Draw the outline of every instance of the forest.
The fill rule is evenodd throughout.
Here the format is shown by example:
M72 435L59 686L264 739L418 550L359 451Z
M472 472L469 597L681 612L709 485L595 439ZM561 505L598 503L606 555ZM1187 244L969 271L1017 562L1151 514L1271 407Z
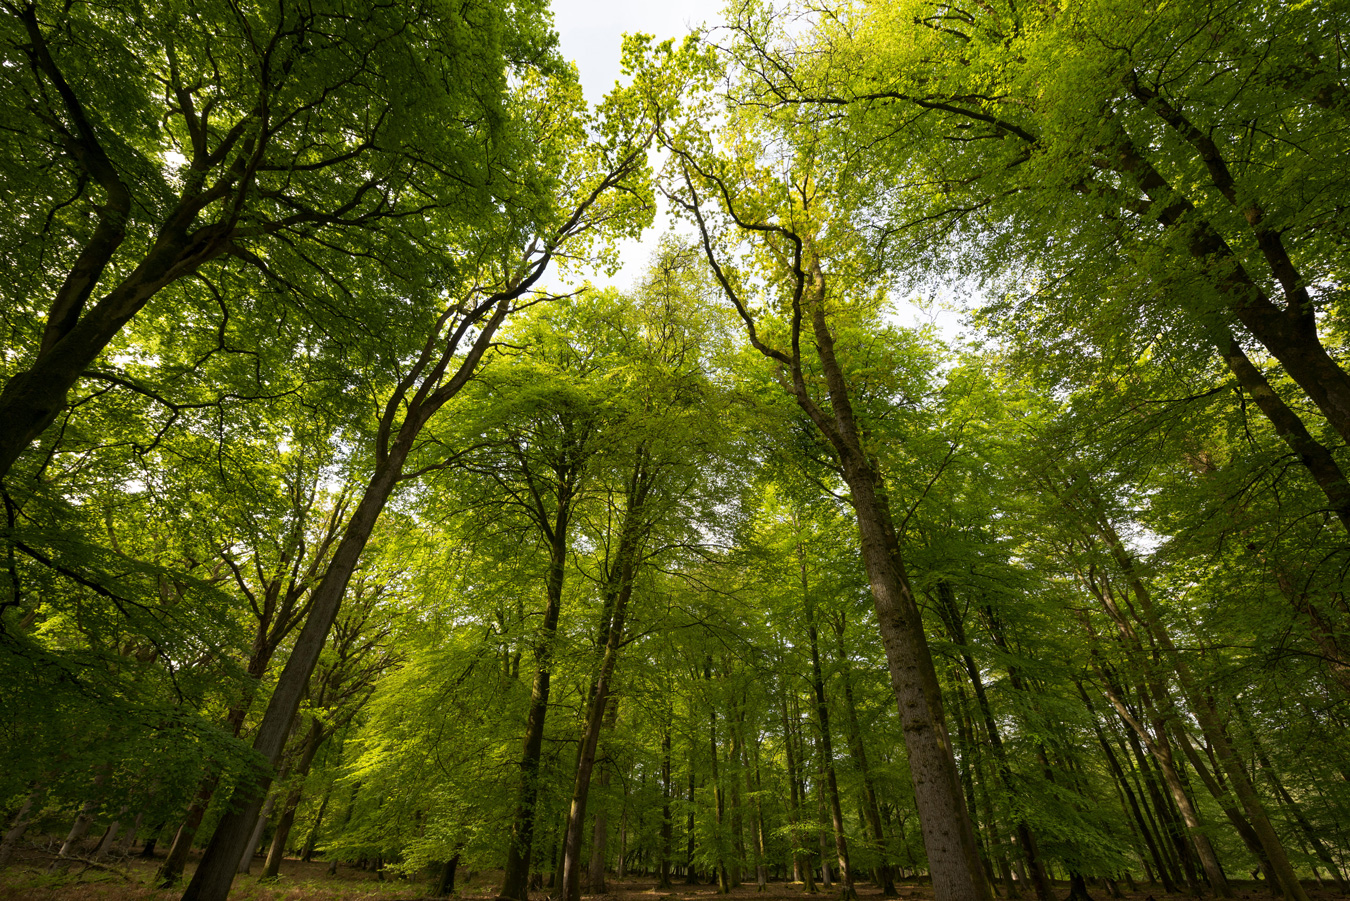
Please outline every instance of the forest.
M1350 0L731 0L720 18L681 36L626 36L621 80L589 104L544 0L0 0L0 554L0 898L177 901L462 897L508 901L688 901L697 897L1072 901L1208 898L1324 901L1350 889ZM653 249L642 271L613 280L635 239Z

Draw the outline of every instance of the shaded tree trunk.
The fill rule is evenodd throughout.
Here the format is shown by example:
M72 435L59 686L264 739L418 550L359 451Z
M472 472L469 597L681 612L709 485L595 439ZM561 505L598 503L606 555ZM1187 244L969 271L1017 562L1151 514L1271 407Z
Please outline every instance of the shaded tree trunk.
M591 689L582 739L579 749L570 812L564 843L562 901L577 901L580 897L580 879L582 834L592 772L606 710L610 708L610 688L622 643L627 611L640 561L641 544L645 534L644 522L646 502L654 484L645 449L639 448L625 497L625 505L615 559L610 562L603 593L601 625L599 632L602 655L600 670Z
M834 843L842 885L840 898L851 901L857 897L850 864L834 761L828 702L825 691L814 605L809 590L804 551L799 542L797 550L812 670L812 684L819 737L821 761L825 777L825 788L834 836Z
M33 789L24 799L14 817L9 828L0 842L0 868L6 866L9 862L27 830L32 818L35 805L41 794L41 789Z

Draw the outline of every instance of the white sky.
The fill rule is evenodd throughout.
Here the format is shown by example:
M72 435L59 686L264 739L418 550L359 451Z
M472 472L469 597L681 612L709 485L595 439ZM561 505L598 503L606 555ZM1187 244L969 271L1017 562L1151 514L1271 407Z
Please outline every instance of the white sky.
M598 103L620 77L620 48L623 34L643 32L654 35L658 41L670 38L679 39L701 24L719 22L726 0L568 0L552 0L554 23L560 38L562 56L577 63L587 102ZM612 279L599 271L588 276L595 285L628 288L642 275L663 229L668 228L668 219L662 208L641 241L625 241L620 250L621 268ZM913 327L931 323L949 340L962 330L951 294L924 310L903 300L896 304L899 321Z
M552 6L563 57L576 63L588 103L599 102L621 76L619 51L624 33L646 33L654 35L660 41L669 38L680 39L698 25L719 20L725 0L635 0L553 0ZM589 276L595 284L628 287L641 275L666 223L666 217L661 213L640 242L625 241L620 253L623 268L611 279L598 272Z

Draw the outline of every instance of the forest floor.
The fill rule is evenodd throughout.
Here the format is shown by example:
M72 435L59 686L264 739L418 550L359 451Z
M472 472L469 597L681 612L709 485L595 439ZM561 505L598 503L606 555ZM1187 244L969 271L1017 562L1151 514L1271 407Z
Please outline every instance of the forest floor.
M50 857L21 856L0 872L0 901L177 901L182 890L157 890L149 885L159 861L136 858L97 868L77 861L64 876L45 873ZM399 878L378 879L376 874L342 865L336 875L328 875L328 862L285 860L279 879L263 882L256 875L237 878L229 901L412 901L426 897L426 882ZM630 877L623 880L610 879L606 894L587 894L589 901L716 901L718 893L716 885L688 885L678 881L670 890L657 891L651 877ZM752 881L733 890L728 901L804 901L808 897L801 884L772 882L760 893ZM455 896L463 901L492 901L500 884L500 872L490 871L459 880ZM1195 901L1187 895L1168 896L1155 887L1144 885L1134 892L1124 891L1122 901ZM932 890L925 882L899 883L898 890L902 900L931 901ZM1272 897L1258 884L1236 883L1236 901L1268 901ZM1330 889L1308 884L1310 901L1331 901L1345 897ZM866 882L858 886L859 901L881 901L881 892ZM819 888L817 901L835 901L837 895L834 889ZM1105 891L1091 888L1094 901L1112 901ZM1055 885L1060 898L1068 895L1068 884ZM545 900L547 891L532 892L532 899ZM255 869L262 869L262 860L256 860Z

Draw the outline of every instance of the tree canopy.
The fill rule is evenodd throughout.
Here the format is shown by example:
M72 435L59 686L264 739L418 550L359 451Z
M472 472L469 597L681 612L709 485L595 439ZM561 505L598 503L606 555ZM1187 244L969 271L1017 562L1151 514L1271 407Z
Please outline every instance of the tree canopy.
M0 886L57 891L105 869L191 901L223 901L255 865L262 881L291 878L296 856L414 881L431 897L455 892L457 872L487 873L495 897L568 901L641 882L668 897L678 882L893 896L921 882L937 901L1173 894L1238 896L1248 875L1285 901L1346 892L1350 850L1350 375L1344 264L1350 225L1346 3L787 2L740 0L683 40L627 37L624 82L588 106L543 2L0 2L0 235L8 265L1 287L0 573ZM626 287L595 287L625 240L649 234L659 208L671 219ZM961 334L906 312L962 305Z

